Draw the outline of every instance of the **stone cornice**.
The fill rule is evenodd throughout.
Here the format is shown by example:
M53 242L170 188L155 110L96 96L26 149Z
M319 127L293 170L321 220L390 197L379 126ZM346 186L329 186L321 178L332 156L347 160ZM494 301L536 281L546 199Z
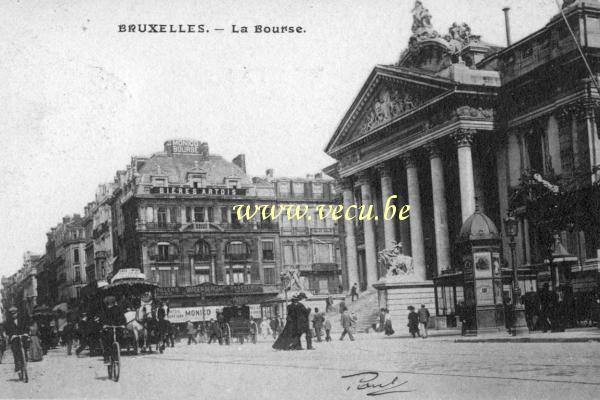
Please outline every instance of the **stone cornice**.
M367 159L363 159L356 163L340 169L340 176L351 176L362 170L375 166L383 161L393 159L409 151L425 146L428 142L448 136L455 132L458 128L474 129L484 131L492 131L496 129L494 121L460 120L455 120L431 130L428 135L424 135L422 130L416 130L407 136L402 135L390 138L390 139L378 144L373 150L368 152L373 156Z

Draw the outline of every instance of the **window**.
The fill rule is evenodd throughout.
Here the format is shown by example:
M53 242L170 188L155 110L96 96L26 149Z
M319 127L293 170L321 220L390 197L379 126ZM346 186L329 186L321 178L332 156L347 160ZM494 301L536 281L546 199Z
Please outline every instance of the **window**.
M222 207L221 210L221 219L223 223L227 223L230 222L229 216L230 217L229 209L226 207Z
M80 262L79 249L74 249L73 252L73 263L76 264L80 264Z
M284 245L283 250L284 257L283 264L286 265L291 265L295 264L294 249L293 245Z
M168 261L169 259L169 245L167 244L159 244L158 247L158 261Z
M209 244L205 241L201 240L196 243L195 248L194 260L197 261L205 261L210 260L211 255L210 252L210 248Z
M322 198L323 196L323 184L321 183L313 182L312 185L313 196L316 198Z
M211 268L210 264L208 264L206 260L202 260L199 258L194 257L190 257L190 265L192 273L192 284L195 285L208 282L211 282Z
M175 207L171 207L169 210L170 222L174 224L176 224L178 219L179 209Z
M194 222L206 222L205 219L205 211L204 207L194 207Z
M329 244L317 243L319 244L315 244L315 262L318 263L329 263L332 261L331 258L331 245Z
M273 241L263 241L262 244L262 255L263 261L273 261L274 259L274 245Z
M274 284L278 283L276 279L275 268L271 267L266 267L263 269L264 275L264 283L267 284Z
M237 188L239 185L239 180L237 179L227 179L226 182L228 188L230 188L237 189Z
M104 279L106 276L106 261L102 260L101 262L100 260L100 279Z
M237 217L237 215L235 211L232 210L234 209L229 209L230 221L233 225L239 226L242 224L240 220Z
M167 181L166 180L165 178L153 178L153 186L163 187L166 186Z
M146 222L150 223L154 222L154 212L152 207L146 207Z
M162 207L160 207L159 209L158 207L157 218L158 226L161 227L166 227L167 225L167 212L166 208Z
M239 241L228 242L226 249L226 258L232 260L244 260L250 257L250 251L247 244L243 242Z
M231 283L234 284L244 283L244 277L246 270L245 266L239 265L233 265L231 269Z
M77 265L74 269L74 282L81 282L81 268L78 266Z
M300 197L304 195L304 182L294 182L293 185L293 190L294 196L300 196Z
M214 210L212 207L208 207L206 208L207 214L207 221L205 222L214 222Z
M280 182L278 183L279 189L279 193L283 196L289 196L290 192L290 182L284 181L285 182Z
M309 256L309 249L307 245L302 244L298 246L298 263L302 265L307 265L310 263Z
M185 212L186 216L185 216L187 224L188 223L194 222L192 220L192 208L190 207L186 207Z

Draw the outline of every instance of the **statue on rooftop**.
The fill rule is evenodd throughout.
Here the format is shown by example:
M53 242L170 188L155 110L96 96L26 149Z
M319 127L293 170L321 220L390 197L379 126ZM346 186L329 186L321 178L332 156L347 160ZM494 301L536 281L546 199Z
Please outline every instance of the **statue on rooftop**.
M418 39L422 39L433 38L440 36L433 28L431 21L432 16L428 9L424 7L421 1L417 0L414 7L412 11L413 17L413 23L412 27L413 37Z

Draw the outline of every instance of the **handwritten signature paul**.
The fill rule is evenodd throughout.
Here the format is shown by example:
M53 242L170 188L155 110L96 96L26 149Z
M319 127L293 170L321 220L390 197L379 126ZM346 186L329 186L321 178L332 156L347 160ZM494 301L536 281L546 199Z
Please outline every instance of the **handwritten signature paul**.
M361 372L349 375L345 375L340 378L345 379L352 379L352 384L348 386L346 390L349 391L353 389L357 391L365 391L365 396L378 396L396 393L404 393L411 392L411 390L399 390L398 388L402 387L409 382L407 381L399 381L398 375L389 381L379 378L379 372L371 371L367 371L365 372Z

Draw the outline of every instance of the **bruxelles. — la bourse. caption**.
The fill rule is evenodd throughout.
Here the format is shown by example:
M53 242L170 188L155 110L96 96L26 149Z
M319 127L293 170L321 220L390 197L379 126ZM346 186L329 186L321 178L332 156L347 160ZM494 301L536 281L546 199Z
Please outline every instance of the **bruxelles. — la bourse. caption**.
M210 27L205 24L118 24L118 33L208 33L212 31L221 32L227 30L220 27ZM305 33L306 31L302 26L294 25L244 25L232 24L229 30L230 33L238 33L242 34L247 33L281 34L298 33Z

